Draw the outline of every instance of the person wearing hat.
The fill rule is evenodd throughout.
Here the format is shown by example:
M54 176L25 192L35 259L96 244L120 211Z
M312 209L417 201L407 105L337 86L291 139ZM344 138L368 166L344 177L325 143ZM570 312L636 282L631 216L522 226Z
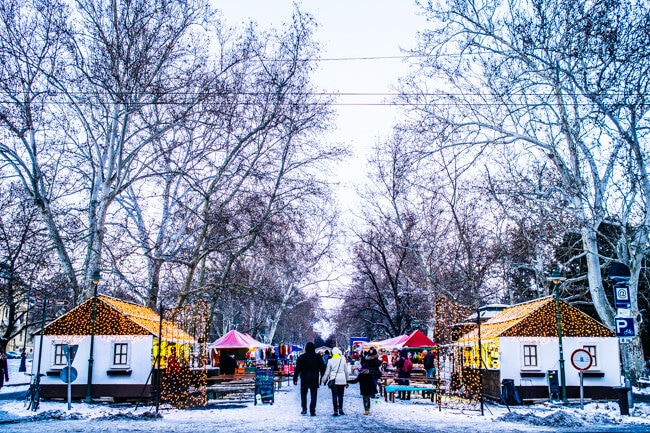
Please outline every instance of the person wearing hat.
M300 391L301 395L301 405L302 409L301 414L304 415L307 413L307 391L310 391L310 416L316 416L317 393L320 380L325 372L325 365L321 356L315 352L315 346L313 342L308 342L305 347L305 352L299 356L296 362L293 379L294 385L297 385L298 376L300 377L301 385Z
M344 389L348 386L348 365L339 348L335 347L332 351L332 356L328 361L325 373L323 377L322 383L328 386L328 382L333 381L331 388L333 408L334 409L333 416L345 415L343 408Z

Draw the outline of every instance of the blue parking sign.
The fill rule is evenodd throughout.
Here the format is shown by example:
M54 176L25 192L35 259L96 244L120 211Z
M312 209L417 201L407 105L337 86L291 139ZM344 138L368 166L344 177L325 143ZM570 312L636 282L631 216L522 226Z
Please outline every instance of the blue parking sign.
M614 322L615 326L615 332L617 337L631 337L635 336L634 322L633 318L616 317Z

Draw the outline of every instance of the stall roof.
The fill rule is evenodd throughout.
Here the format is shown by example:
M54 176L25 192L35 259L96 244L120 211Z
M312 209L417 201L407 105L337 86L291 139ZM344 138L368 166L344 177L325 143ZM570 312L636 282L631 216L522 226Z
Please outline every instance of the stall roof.
M247 334L238 332L237 330L231 330L209 345L210 348L219 349L253 349L268 348L273 347L255 339Z
M435 343L420 330L417 329L411 333L402 344L402 347L413 348L421 348L434 347Z
M502 337L558 337L557 320L558 311L557 307L558 303L553 295L517 304L503 311L481 325L480 333L482 341ZM563 301L559 301L562 324L562 337L615 337L614 332L594 319ZM474 329L457 340L464 343L479 341L479 329Z
M46 326L43 331L45 335L92 335L139 335L152 335L159 337L159 329L162 329L162 339L169 342L188 343L194 343L193 337L167 320L160 320L160 316L155 312L147 307L104 295L98 295L96 299L95 312L96 318L94 331L91 326L93 298L87 300L82 304L66 313Z
M402 344L410 336L406 335L400 335L398 336L375 342L367 343L370 345L375 345L386 349L393 348L400 348Z

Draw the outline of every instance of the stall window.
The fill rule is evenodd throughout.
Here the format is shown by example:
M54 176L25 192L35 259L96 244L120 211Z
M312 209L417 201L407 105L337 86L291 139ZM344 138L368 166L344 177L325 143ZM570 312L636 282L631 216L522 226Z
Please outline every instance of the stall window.
M597 353L598 353L596 345L583 345L583 349L590 353L590 354L592 358L592 363L591 368L598 367L598 364L597 359L598 361Z
M113 358L112 363L114 367L128 367L129 363L129 343L117 342L113 344Z
M64 347L68 345L66 344L56 344L55 343L54 348L53 367L60 367L67 366L67 359L64 352Z
M537 345L531 344L524 344L523 347L523 368L534 368L538 367L538 349Z

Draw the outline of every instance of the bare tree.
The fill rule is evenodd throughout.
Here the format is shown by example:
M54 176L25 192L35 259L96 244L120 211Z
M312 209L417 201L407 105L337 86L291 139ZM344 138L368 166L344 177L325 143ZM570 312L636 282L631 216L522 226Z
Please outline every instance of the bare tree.
M645 154L647 114L648 62L648 11L645 2L596 1L592 2L558 0L526 2L451 1L439 5L430 3L423 7L435 26L423 33L422 44L416 52L423 55L422 70L432 88L414 77L404 97L413 107L414 129L433 136L454 132L453 140L444 145L462 147L475 152L478 148L521 147L530 159L548 159L558 185L538 197L540 206L554 206L551 212L569 212L572 220L579 221L591 298L602 321L612 327L615 311L604 293L601 271L612 260L624 261L632 268L631 293L636 299L638 278L643 257L647 255L647 236L650 217L647 207L650 190ZM616 257L601 257L597 242L598 229L605 220L624 226ZM638 304L633 298L632 313L638 315Z
M23 146L22 150L9 145L1 149L5 159L10 161L17 175L28 183L36 204L41 209L71 286L73 300L78 303L82 294L76 278L79 273L87 275L100 266L108 213L111 204L161 156L151 144L184 120L201 98L205 67L204 38L199 26L210 23L211 11L203 0L166 3L104 1L100 2L79 0L73 4L73 14L61 3L36 1L28 3L11 2L4 9L3 54L13 69L4 71L5 75L27 78L6 80L5 93L12 97L5 111L20 119L20 124L7 114L2 117L5 124ZM50 210L54 202L60 209L75 210L80 196L85 202L85 219L79 215L83 228L76 231L76 240L85 242L85 258L74 263L69 252L79 248L60 236L61 224ZM57 132L48 137L46 132L58 127ZM57 187L47 188L44 178ZM88 283L85 298L92 293ZM50 192L62 190L57 197Z
M62 166L65 153L57 131L59 124L51 102L56 89L48 77L66 73L64 58L69 41L66 22L69 17L67 8L63 2L51 1L19 1L9 0L0 4L0 90L2 98L0 105L0 126L4 132L0 145L0 155L3 176L11 176L18 180L29 195L34 206L38 208L73 294L79 293L75 264L71 255L69 241L62 229L64 210L58 201L75 191L75 182L66 183L70 179Z

